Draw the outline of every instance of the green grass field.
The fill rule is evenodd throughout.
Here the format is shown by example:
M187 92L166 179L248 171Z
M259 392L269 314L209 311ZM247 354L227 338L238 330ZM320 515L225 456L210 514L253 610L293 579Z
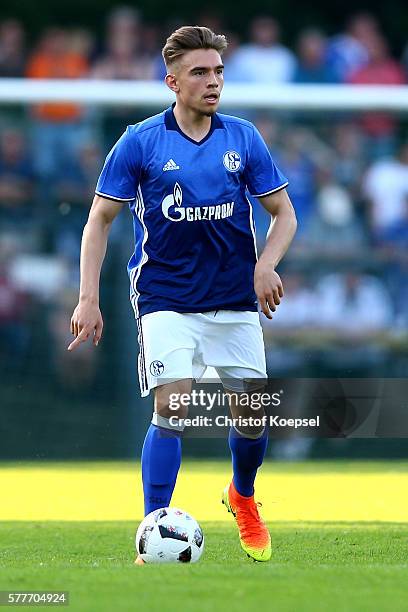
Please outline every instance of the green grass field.
M205 532L206 546L202 560L196 565L134 566L134 536L138 520L124 520L122 503L132 504L132 497L126 500L128 490L119 487L124 472L130 480L136 467L129 464L65 464L14 466L0 466L0 489L3 495L0 510L0 590L65 590L70 592L69 610L115 612L137 609L160 611L180 609L188 611L234 610L319 611L399 612L408 610L408 523L406 519L407 465L382 463L340 464L270 464L263 472L259 489L272 536L273 554L271 563L260 564L250 561L240 549L234 524L219 502L218 481L224 481L230 467L221 463L185 464L178 498L174 505L192 507ZM58 471L65 486L66 516L62 510L64 501L53 498L61 492L47 489ZM297 495L297 514L304 519L282 521L282 512L289 499L295 504ZM87 483L96 481L103 473L109 488L95 489L86 497ZM206 488L198 505L191 483ZM116 504L119 521L105 520ZM363 520L358 520L363 496L367 513ZM19 474L17 491L9 487L14 475ZM84 505L84 497L95 501L93 507ZM128 494L138 495L133 480ZM388 485L385 497L380 485L386 481ZM11 520L14 505L18 520ZM56 520L50 519L50 503ZM74 476L71 480L63 477L67 472ZM217 511L218 520L208 520ZM305 485L299 490L299 478ZM325 520L312 520L323 515Z

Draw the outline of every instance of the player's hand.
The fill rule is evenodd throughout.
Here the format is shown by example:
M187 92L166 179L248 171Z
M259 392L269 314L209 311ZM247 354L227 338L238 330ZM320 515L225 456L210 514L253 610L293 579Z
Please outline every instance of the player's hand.
M255 266L254 279L254 288L262 311L268 319L272 319L272 315L271 312L275 312L278 305L279 305L284 294L282 282L279 275L271 264L260 259Z
M82 343L87 341L89 337L93 336L93 344L97 346L102 336L103 324L102 316L98 305L94 303L84 302L80 301L75 309L71 318L71 332L75 337L68 347L68 352L73 350Z

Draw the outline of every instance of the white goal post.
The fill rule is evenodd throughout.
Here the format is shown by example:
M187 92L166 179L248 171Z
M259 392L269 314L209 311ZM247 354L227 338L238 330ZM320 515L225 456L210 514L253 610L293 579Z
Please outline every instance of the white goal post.
M222 97L222 106L230 108L246 108L314 111L368 111L381 110L393 112L408 112L408 86L346 85L307 85L287 84L265 85L249 83L230 83L226 82ZM2 78L0 82L0 104L13 104L66 101L109 107L125 106L162 107L170 104L175 98L162 81L82 80L52 80L13 78Z

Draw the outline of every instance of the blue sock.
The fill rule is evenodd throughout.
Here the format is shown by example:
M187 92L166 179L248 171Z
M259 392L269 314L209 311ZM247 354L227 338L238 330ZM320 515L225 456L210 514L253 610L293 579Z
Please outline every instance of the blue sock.
M268 432L266 427L261 436L257 439L247 438L240 434L231 426L229 434L229 444L232 456L233 474L233 481L236 489L242 496L251 497L254 493L254 483L257 471L263 461L267 446L268 440Z
M181 461L181 433L177 431L158 427L150 423L145 439L142 451L142 475L144 494L144 505L145 515L159 508L169 506L172 495L175 485Z

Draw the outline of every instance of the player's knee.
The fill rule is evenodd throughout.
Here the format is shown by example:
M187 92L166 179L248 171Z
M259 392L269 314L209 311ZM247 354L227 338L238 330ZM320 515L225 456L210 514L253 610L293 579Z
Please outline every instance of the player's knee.
M180 406L178 407L172 406L171 402L167 402L163 401L164 402L156 402L155 407L155 412L162 417L169 419L169 418L184 419L188 416L188 407L184 406Z
M234 429L239 436L250 439L256 440L264 437L266 429L265 425L261 423L259 426L254 425L252 426L242 426L240 425L234 426Z
M168 419L171 417L179 419L183 419L187 417L188 413L189 395L191 391L191 381L177 381L179 382L164 385L156 389L155 394L155 412L162 417Z
M231 414L234 419L234 426L241 435L250 438L257 438L262 436L266 425L266 415L263 407L256 404L252 405L248 398L242 395L230 403Z

